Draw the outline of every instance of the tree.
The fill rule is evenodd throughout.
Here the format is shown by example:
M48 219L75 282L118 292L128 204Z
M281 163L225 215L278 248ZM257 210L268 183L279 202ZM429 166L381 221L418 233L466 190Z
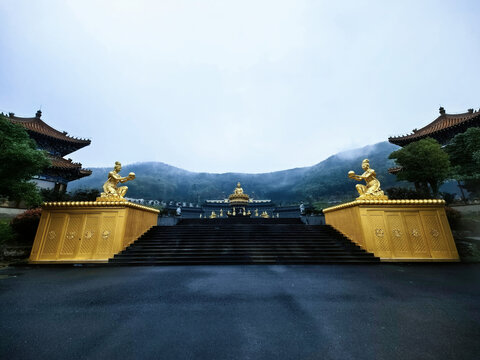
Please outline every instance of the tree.
M406 180L414 183L417 191L429 192L429 185L433 196L437 196L439 188L444 181L450 176L450 163L448 154L442 149L440 144L435 140L431 138L427 138L409 144L402 148L391 153L389 158L394 159L398 165L402 167L401 171L397 173L397 180Z
M28 206L38 204L41 200L38 189L34 183L30 181L32 177L39 174L44 169L50 165L50 161L47 157L46 152L37 150L35 142L31 139L24 128L11 122L2 114L0 114L0 195L14 201L19 202L23 200Z
M100 195L100 191L97 189L79 189L74 192L67 193L65 192L61 192L51 189L42 189L41 194L43 201L47 202L70 201L95 201Z
M480 196L480 128L473 128L473 127L462 133L456 135L446 147L446 150L450 157L453 169L453 178L460 182L460 181L464 182L461 186L471 193Z

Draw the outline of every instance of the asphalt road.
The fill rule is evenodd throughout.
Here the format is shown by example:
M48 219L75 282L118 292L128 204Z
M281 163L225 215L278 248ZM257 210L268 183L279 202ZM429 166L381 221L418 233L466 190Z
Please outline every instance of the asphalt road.
M376 265L274 266L245 266L54 268L9 268L0 270L0 359L288 359L478 359L480 352L480 265L452 264L411 264L403 265L381 264Z

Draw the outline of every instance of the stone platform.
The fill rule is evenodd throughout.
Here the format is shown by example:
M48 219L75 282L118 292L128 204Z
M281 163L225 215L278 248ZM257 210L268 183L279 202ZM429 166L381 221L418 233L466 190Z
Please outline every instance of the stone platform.
M30 257L30 263L106 262L115 254L122 250L157 223L158 210L124 201L106 202L102 201L94 202L49 202L42 205L42 214Z
M459 257L447 219L445 211L445 202L441 200L357 200L355 201L324 209L326 223L331 225L365 250L372 253L383 261L459 261Z

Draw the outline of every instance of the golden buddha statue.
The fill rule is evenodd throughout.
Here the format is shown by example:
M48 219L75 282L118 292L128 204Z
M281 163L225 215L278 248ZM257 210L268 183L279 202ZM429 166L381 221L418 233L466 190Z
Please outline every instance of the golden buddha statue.
M213 219L217 217L216 213L214 212L216 211L212 211L210 216L208 217L211 219Z
M374 199L387 200L388 198L380 188L380 181L377 179L376 174L374 169L370 168L369 160L365 158L362 162L362 168L365 172L361 175L356 175L353 170L348 172L348 177L355 180L360 181L365 181L367 185L357 184L356 188L360 196L356 200L369 199Z
M243 194L243 188L242 190L241 185L239 181L237 184L237 186L234 191L234 194L238 195L239 194Z
M233 205L243 205L249 202L249 196L243 192L240 182L238 182L233 194L229 195L228 199L230 204Z
M220 209L219 216L222 217L223 217L223 209Z
M121 163L117 161L115 164L113 171L109 172L107 181L104 183L103 188L104 192L102 192L100 197L96 201L126 201L124 197L129 187L125 186L118 187L119 182L122 184L128 181L135 179L135 173L131 172L129 174L127 177L122 177L119 173L121 170Z
M256 218L257 217L259 216L258 211L258 207L257 209L255 209L254 213Z

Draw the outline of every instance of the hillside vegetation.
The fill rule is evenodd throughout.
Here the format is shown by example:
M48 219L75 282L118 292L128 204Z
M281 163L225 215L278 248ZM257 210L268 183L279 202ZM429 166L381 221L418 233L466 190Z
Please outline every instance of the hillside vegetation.
M206 199L219 199L227 197L233 190L239 180L245 192L256 199L271 199L282 204L294 203L301 201L334 200L345 200L356 196L355 181L348 179L347 172L352 169L357 173L362 173L361 162L364 158L369 158L372 166L376 171L384 189L394 185L396 181L395 176L388 174L387 169L393 165L392 160L388 160L389 153L399 148L387 142L383 142L361 148L336 154L313 166L260 174L232 173L226 173L220 174L191 172L159 162L149 162L137 163L124 166L121 173L126 176L129 172L136 172L136 180L127 183L129 188L127 196L134 198L155 199L167 201L171 200L191 202L200 202ZM93 168L91 176L70 183L69 187L70 191L82 188L96 188L100 189L108 174L113 169L109 168Z

